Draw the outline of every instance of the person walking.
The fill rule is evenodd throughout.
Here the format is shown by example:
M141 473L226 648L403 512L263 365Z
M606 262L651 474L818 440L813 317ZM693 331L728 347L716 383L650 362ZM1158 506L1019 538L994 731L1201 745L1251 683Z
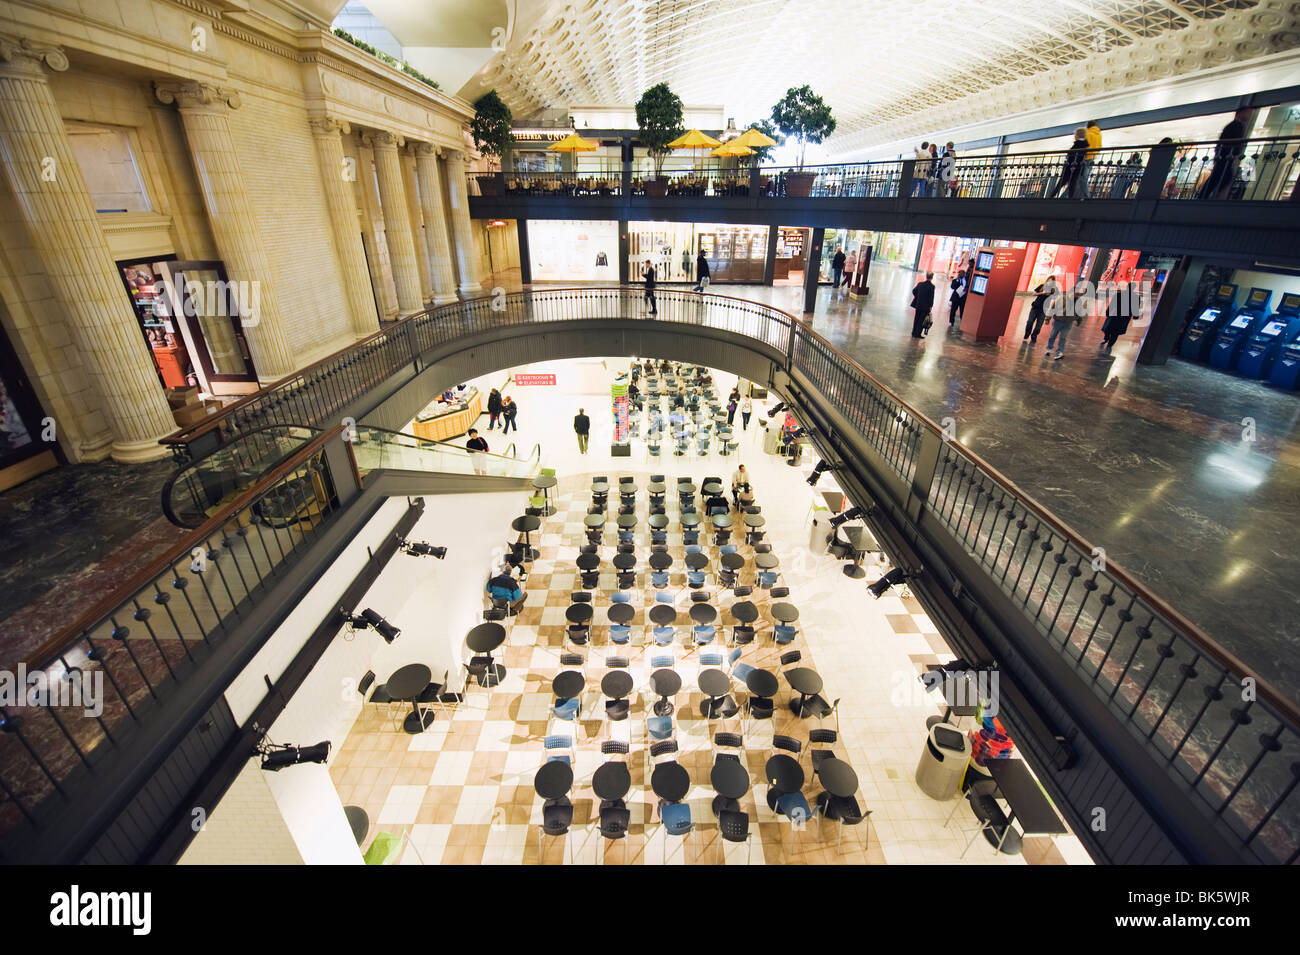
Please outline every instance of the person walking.
M1056 292L1056 281L1054 276L1049 276L1046 280L1034 289L1036 297L1032 300L1023 340L1035 342L1046 318L1046 304Z
M753 411L752 401L750 397L746 395L740 408L742 419L742 430L747 430L748 425Z
M846 256L842 247L836 250L831 262L833 282L833 289L839 290L841 279L846 262Z
M1073 315L1067 313L1064 307L1064 295L1056 295L1049 301L1047 310L1052 320L1051 331L1048 338L1046 354L1050 356L1055 342L1056 352L1052 360L1061 360L1064 356L1064 349L1069 332L1074 325L1081 324L1086 300L1082 295L1076 298L1072 309Z
M1250 119L1253 112L1249 109L1240 109L1234 114L1234 118L1221 130L1215 150L1211 171L1198 192L1198 199L1222 199L1232 184L1237 166L1244 151L1243 146L1246 134L1246 124Z
M649 314L653 315L657 314L657 308L655 296L655 283L656 271L650 259L646 259L642 273L644 281L644 298L649 304Z
M498 389L492 388L488 397L487 408L489 419L489 431L494 429L501 414L502 406L502 398Z
M480 475L486 474L486 469L483 454L489 451L489 447L485 439L479 436L477 429L471 428L468 433L468 440L465 447L469 453L474 472Z
M704 251L700 251L697 256L696 264L697 284L694 291L702 293L708 286L710 282L710 272L707 260L703 252Z
M969 284L969 276L967 270L961 270L953 278L950 283L949 312L948 316L950 328L959 322L964 306Z
M503 435L508 434L512 428L517 432L518 429L516 419L518 407L509 395L504 397L502 408L502 416L504 420Z
M929 197L939 197L939 179L941 159L938 150L937 143L931 143L929 149L929 164L927 176L928 190Z
M1088 147L1085 128L1081 127L1075 130L1075 139L1066 156L1059 179L1047 198L1054 199L1064 190L1067 198L1076 198L1079 182L1083 169L1083 165Z
M912 292L911 306L915 311L911 335L914 339L922 339L929 326L929 316L934 303L935 289L933 282L933 272L927 271L924 279L915 286Z
M1102 146L1102 133L1095 120L1089 120L1085 127L1085 138L1087 142L1088 148L1083 161L1080 174L1080 198L1087 198L1089 194L1091 172Z
M734 392L729 398L726 406L728 423L729 427L734 424L734 419L738 406L738 395Z
M1126 333L1130 321L1133 317L1132 310L1134 296L1131 283L1124 282L1119 284L1110 290L1107 309L1107 317L1102 327L1103 336L1102 347L1110 351L1119 337Z
M581 454L587 454L589 437L590 421L589 417L585 415L585 409L579 408L578 414L574 417L574 430L577 436L578 444Z

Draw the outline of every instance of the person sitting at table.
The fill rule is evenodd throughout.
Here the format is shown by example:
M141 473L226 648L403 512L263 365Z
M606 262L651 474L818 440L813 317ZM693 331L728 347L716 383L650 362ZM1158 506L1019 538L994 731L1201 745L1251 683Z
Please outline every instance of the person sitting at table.
M736 500L738 509L744 510L749 507L753 506L755 500L751 485L747 481L738 487Z
M731 486L733 495L733 499L739 507L738 491L741 484L747 484L749 481L749 475L742 463L733 474L731 478Z
M650 422L651 432L660 433L664 431L664 421L662 412L657 408L652 411Z
M513 553L509 553L505 555L498 573L512 578L523 583L527 578L527 572L523 562L520 556Z
M517 613L520 608L526 600L526 595L519 586L514 577L502 573L493 577L488 581L486 589L489 595L495 600L504 600L510 602L510 613Z

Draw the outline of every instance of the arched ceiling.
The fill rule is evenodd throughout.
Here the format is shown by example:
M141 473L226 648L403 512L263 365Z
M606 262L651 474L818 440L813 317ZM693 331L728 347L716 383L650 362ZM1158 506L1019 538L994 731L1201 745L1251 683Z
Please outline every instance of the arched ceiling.
M665 79L686 103L721 103L739 125L765 117L787 88L808 83L829 102L839 125L827 148L834 154L853 153L918 132L952 127L964 118L1012 114L1300 46L1300 0L941 0L599 0L506 0L514 16L504 44L460 92L468 98L495 87L518 116L569 105L631 105L649 85Z

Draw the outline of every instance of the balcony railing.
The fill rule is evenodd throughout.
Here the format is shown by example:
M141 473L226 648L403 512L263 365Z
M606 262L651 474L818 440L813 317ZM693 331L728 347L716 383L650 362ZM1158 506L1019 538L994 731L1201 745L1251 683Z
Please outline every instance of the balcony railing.
M321 420L335 414L361 380L385 380L432 349L510 326L521 330L549 323L616 319L653 322L656 327L705 328L739 335L778 361L794 380L805 383L847 420L894 474L900 511L913 496L922 501L921 524L976 564L1018 606L1024 628L1066 661L1078 680L1185 790L1189 799L1200 801L1245 858L1290 863L1300 858L1300 712L1295 703L1149 591L1015 485L967 449L944 440L941 429L812 330L778 308L724 296L660 289L655 319L642 311L639 288L604 287L537 290L450 304L416 315L244 400L205 425L233 434L292 408L310 410ZM917 474L933 474L917 488ZM169 439L182 446L185 432Z
M618 196L622 194L622 174L619 168L607 171L587 172L513 172L500 174L490 173L470 173L470 195L494 195L552 197L581 197Z

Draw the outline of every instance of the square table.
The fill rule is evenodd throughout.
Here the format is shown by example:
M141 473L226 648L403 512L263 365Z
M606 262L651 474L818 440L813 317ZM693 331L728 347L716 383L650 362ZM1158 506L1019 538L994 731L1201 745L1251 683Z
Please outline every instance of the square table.
M1051 835L1067 833L1067 829L1022 758L990 759L984 767L996 782L1001 795L1011 810L1008 819L1008 826L1013 821L1018 822L1024 835Z

